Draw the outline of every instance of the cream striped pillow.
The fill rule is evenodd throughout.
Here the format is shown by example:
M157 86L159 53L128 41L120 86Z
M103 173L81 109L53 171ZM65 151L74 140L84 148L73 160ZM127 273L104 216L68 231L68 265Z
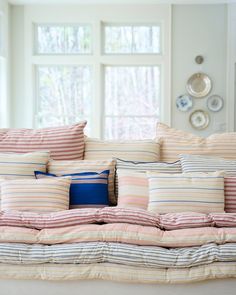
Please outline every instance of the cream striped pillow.
M109 201L111 205L116 205L116 199L114 191L114 178L116 161L114 160L100 160L96 161L92 160L82 160L64 161L60 161L50 160L48 164L48 172L56 175L59 176L66 174L80 173L85 172L101 172L107 170L109 170L108 186L109 196Z
M151 140L144 140L122 141L105 141L94 139L87 138L85 142L85 149L84 160L106 160L110 158L121 158L125 160L138 161L149 162L154 161L158 161L160 157L159 151L160 147L159 143L155 141Z
M157 213L167 213L184 212L188 211L204 213L219 212L224 212L224 172L218 172L211 173L193 173L173 174L175 175L147 172L149 184L149 199L148 210Z
M157 129L157 140L159 140L161 144L161 161L170 162L178 160L180 154L189 154L206 155L217 156L222 157L228 159L236 159L236 133L230 133L214 134L206 138L199 137L187 132L168 127L167 125L158 122Z
M1 184L1 209L4 210L30 211L37 212L53 212L58 211L65 210L69 209L69 192L70 188L71 180L70 178L45 178L43 179L36 179L12 180L6 181Z
M6 179L25 178L35 178L34 173L35 169L42 172L46 172L46 166L50 156L49 152L39 151L41 152L33 152L24 154L6 153L0 153L0 177L2 177Z

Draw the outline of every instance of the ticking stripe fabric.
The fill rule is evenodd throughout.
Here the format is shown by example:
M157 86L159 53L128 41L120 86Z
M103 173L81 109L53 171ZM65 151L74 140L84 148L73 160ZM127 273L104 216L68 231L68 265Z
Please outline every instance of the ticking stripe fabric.
M70 209L86 207L103 207L109 205L108 194L108 182L109 170L106 170L99 173L95 172L88 172L69 174L65 174L61 176L66 177L71 177L70 198ZM35 171L36 178L57 177L56 175L52 174Z
M177 173L181 173L181 169L180 160L173 163L153 162L143 162L127 161L120 159L116 159L117 163L116 168L117 168L116 175L116 188L118 196L118 206L121 207L134 208L147 209L149 193L148 188L148 182L146 174L147 170L162 173L169 173L173 174Z
M69 192L71 180L70 178L52 178L48 179L39 179L41 180L32 179L16 180L6 181L1 184L1 209L4 210L33 211L36 212L53 212L63 210L67 210L69 207Z
M0 153L0 177L2 177L6 179L27 178L34 178L34 170L38 170L42 172L46 172L46 166L49 160L49 152L45 151L46 152L42 151L43 152L35 152L23 154L7 153Z
M236 278L236 262L215 262L215 263L187 268L150 268L108 263L82 264L66 264L62 266L59 264L50 264L48 263L40 265L36 264L28 265L15 265L0 263L0 279L23 279L56 281L87 280L107 280L119 282L154 284L160 283L168 284L172 283L175 284L195 282L212 279ZM70 282L68 282L68 287L70 286Z
M184 172L211 172L219 170L224 170L226 175L225 180L225 212L236 213L236 160L229 160L221 158L213 157L209 156L193 155L180 155L181 165Z
M114 160L97 160L99 161L91 160L85 160L63 161L57 161L51 160L48 164L48 172L55 175L60 176L66 174L72 174L84 172L101 172L105 170L109 170L108 188L109 192L109 199L110 205L116 205L116 198L114 192L114 181L115 167L116 161Z
M214 157L210 156L194 155L181 154L180 157L181 164L183 172L187 173L200 172L206 172L225 171L225 175L230 176L236 176L236 159L234 160L229 160L222 158Z
M222 245L218 245L213 243L196 247L171 249L159 247L145 246L140 246L117 243L91 242L93 243L81 243L50 245L31 245L16 243L0 243L0 263L13 264L40 264L47 263L70 264L112 263L132 266L152 268L181 268L209 264L215 262L236 262L236 243L230 243Z
M229 159L236 159L236 133L230 133L214 134L206 138L199 137L187 132L168 127L167 125L158 122L157 129L157 140L159 140L161 144L161 161L172 162L178 160L180 154L189 154L206 155L217 156Z
M87 138L85 142L85 149L84 160L106 160L110 158L121 158L126 160L147 162L154 161L158 161L160 157L159 152L160 147L159 143L152 140L115 141L104 141L96 139Z
M186 173L169 175L171 174L160 174L151 172L147 172L149 183L149 199L148 210L157 213L161 213L184 212L188 211L204 213L215 212L224 212L224 172L204 173Z
M84 134L83 130L86 125L86 120L77 124L69 126L44 128L36 130L32 129L0 129L0 152L6 152L25 153L29 152L42 150L46 150L50 151L51 157L56 160L83 159L84 147Z

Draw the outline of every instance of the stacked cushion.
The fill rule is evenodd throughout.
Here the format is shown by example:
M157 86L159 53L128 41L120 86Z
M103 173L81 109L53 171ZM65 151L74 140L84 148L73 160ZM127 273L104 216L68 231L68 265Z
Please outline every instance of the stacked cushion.
M109 170L106 170L100 173L93 172L89 172L70 174L66 174L62 176L66 177L71 176L70 199L70 209L86 207L101 207L108 206L109 202L108 197L108 182ZM36 171L35 174L36 178L45 178L58 177L53 174L48 174Z
M35 152L23 154L7 153L0 153L0 177L2 177L6 179L13 179L20 178L24 179L29 178L34 178L34 170L38 170L42 172L46 172L46 167L49 160L49 152L45 152L41 151L43 152Z
M158 123L157 128L157 140L159 140L161 144L161 161L168 162L172 162L178 160L179 154L191 154L208 155L217 156L229 159L236 159L236 133L230 133L214 134L206 138L199 137L189 133L169 127L161 123Z
M96 139L91 139L87 138L85 144L85 149L84 160L105 160L111 158L121 158L126 160L147 162L154 161L158 161L160 157L159 152L160 147L159 143L151 140L115 141L104 141Z
M111 205L116 205L116 198L114 192L114 184L115 164L115 160L85 160L63 161L57 161L51 160L48 164L48 172L55 175L59 176L67 174L72 174L84 172L100 172L105 170L109 170L108 188L109 192L109 200Z
M147 172L149 184L149 199L148 210L157 213L171 213L189 211L203 213L220 212L224 212L224 172L204 173L198 173L168 174L164 174L151 172Z
M51 157L56 160L83 159L84 147L84 134L83 130L86 125L86 120L77 124L69 126L46 128L36 130L34 129L0 129L0 152L4 152L25 153L29 152L42 150L46 150L50 151Z
M221 158L208 156L194 155L181 155L180 158L183 172L190 172L188 173L197 172L213 172L219 170L224 170L226 175L225 180L225 212L236 213L236 160L229 160Z
M1 185L1 209L4 210L33 211L38 212L53 212L57 211L66 210L69 208L69 192L71 180L70 178L52 178L48 179L39 179L41 180L32 179L12 180L3 182Z
M170 173L174 174L177 173L181 173L181 166L179 161L172 163L152 162L146 163L142 162L124 161L126 160L117 159L117 179L118 201L118 206L121 207L147 209L149 195L148 186L148 181L146 175L146 171L153 171L161 173Z

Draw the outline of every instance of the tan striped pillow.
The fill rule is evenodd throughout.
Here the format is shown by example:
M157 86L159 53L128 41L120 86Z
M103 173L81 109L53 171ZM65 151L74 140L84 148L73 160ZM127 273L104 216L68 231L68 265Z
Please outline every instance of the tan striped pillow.
M223 158L230 159L236 158L236 133L230 133L214 134L206 138L199 137L189 133L183 131L168 127L166 124L158 123L157 128L157 140L159 140L161 144L161 161L170 162L178 160L180 154L188 154L207 155L223 157Z
M154 161L158 161L160 157L159 151L160 147L159 143L155 141L151 140L115 141L105 141L94 139L87 138L85 142L85 149L84 160L105 160L111 158L120 158L125 160L138 161L149 162Z
M116 161L114 160L100 160L96 161L92 160L85 160L63 161L58 161L50 160L48 166L48 172L59 176L66 174L78 173L87 172L101 172L105 170L109 170L108 186L109 194L109 200L111 205L116 205L116 198L114 192L114 178Z
M58 211L65 210L69 209L69 191L71 182L71 178L46 178L42 179L34 179L14 180L6 181L1 184L1 209L4 210L30 211L37 212L53 212Z
M224 212L224 172L217 171L219 172L207 173L194 173L172 174L167 174L148 172L147 173L149 184L149 199L148 210L157 213L167 213L186 212L186 211L203 213L220 212Z
M27 178L35 178L34 173L35 170L42 172L46 172L46 166L49 160L49 156L50 156L49 152L45 151L45 152L41 151L43 152L35 152L23 154L7 153L0 153L0 177L2 177L6 179Z

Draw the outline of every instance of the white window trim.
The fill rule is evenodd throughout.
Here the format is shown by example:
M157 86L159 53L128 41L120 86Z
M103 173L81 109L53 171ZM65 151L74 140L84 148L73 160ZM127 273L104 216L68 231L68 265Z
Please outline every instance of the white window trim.
M25 48L25 67L24 71L25 91L24 100L23 104L27 110L22 117L24 122L21 124L27 127L36 127L36 100L31 98L36 98L35 70L35 66L40 65L51 65L55 64L66 65L71 65L75 64L92 66L94 75L93 83L93 95L91 125L92 132L91 136L101 138L102 136L102 127L104 123L104 104L103 100L104 92L103 70L105 65L156 65L160 66L162 75L161 88L161 96L162 98L160 116L160 120L167 124L171 125L171 5L141 5L139 9L138 6L126 5L117 7L113 5L106 5L104 9L100 6L88 6L84 5L71 7L58 6L59 11L52 14L50 10L50 5L45 11L44 6L25 6L25 13L24 24L25 38L24 42ZM91 24L93 40L92 45L92 55L83 54L81 55L34 55L34 35L34 23L43 24L70 24L74 23L83 24ZM111 54L104 55L102 46L103 34L103 23L130 24L161 24L161 34L162 42L161 47L162 53L160 54L110 55ZM51 7L51 11L56 8Z

